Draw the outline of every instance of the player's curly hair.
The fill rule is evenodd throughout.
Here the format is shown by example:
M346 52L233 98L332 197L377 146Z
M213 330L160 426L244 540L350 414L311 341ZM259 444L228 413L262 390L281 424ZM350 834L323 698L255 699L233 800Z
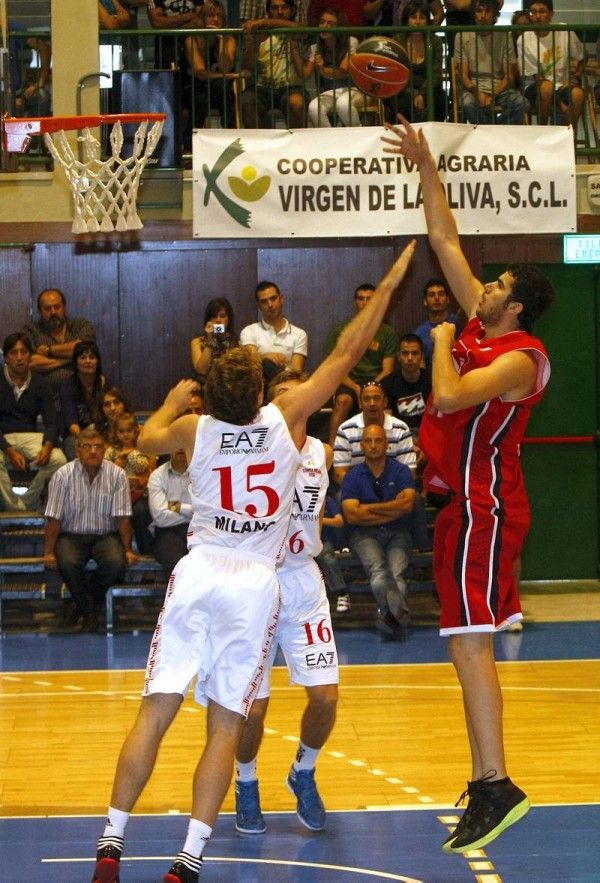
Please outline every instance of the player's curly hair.
M508 301L522 303L523 309L518 317L520 328L531 334L534 324L542 313L549 307L555 296L554 288L548 279L542 275L538 267L527 264L514 264L507 267L507 271L514 279L513 287Z
M219 358L213 360L207 375L204 390L205 407L207 413L219 420L237 425L246 425L256 418L259 406L259 401L263 388L262 362L258 355L245 347L234 347Z

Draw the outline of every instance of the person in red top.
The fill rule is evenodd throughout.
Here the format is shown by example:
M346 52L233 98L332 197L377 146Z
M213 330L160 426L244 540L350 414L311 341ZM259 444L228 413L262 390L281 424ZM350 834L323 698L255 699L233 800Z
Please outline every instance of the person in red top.
M441 604L441 634L449 636L449 652L460 682L472 759L472 778L463 797L470 796L465 813L442 847L446 853L462 853L485 846L528 811L529 799L508 777L505 762L502 716L502 698L494 656L494 633L522 619L515 569L529 525L529 510L518 450L532 406L541 399L550 375L549 359L542 344L532 333L533 324L554 298L552 287L534 266L512 265L493 282L484 285L473 274L461 248L456 223L448 205L431 151L422 130L416 132L403 117L400 126L388 126L387 152L400 153L419 167L429 239L453 292L470 321L455 342L455 326L443 321L431 331L434 344L431 394L421 426L419 444L429 461L424 478L428 490L449 496L435 524L434 571Z

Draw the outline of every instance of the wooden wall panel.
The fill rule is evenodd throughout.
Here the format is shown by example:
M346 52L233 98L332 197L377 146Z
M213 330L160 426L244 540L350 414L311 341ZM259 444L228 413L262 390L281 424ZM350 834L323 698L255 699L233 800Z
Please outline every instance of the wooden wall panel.
M30 267L31 253L21 248L1 248L0 253L0 346L7 335L22 328L30 319Z
M34 319L38 319L37 300L39 292L45 288L56 287L64 293L67 303L67 315L87 318L94 324L102 357L104 372L111 382L118 383L120 369L119 346L119 295L118 252L109 247L87 249L72 243L54 243L50 244L37 244L32 256L31 291L31 308Z
M151 239L110 238L77 242L49 240L32 244L33 251L0 248L0 335L21 327L31 316L37 317L36 300L40 289L54 285L65 292L70 314L88 317L96 326L106 372L111 380L127 388L136 409L156 408L171 384L190 371L189 342L201 331L205 306L210 297L227 296L233 305L237 331L257 318L254 289L258 280L271 279L279 285L286 299L286 316L309 333L309 369L313 369L323 357L328 328L353 316L353 293L357 285L366 281L378 282L409 239L404 237L375 239L300 241L245 241L219 242L185 239L185 231L173 227L171 241L163 228ZM485 265L517 261L562 262L562 236L464 237L462 243L474 273L482 279ZM421 235L409 274L386 319L401 334L423 322L422 288L429 277L442 275L425 236Z
M253 320L253 281L255 274L255 251L209 249L196 250L175 248L124 253L120 258L121 298L121 373L123 386L130 392L135 409L155 408L170 387L191 370L189 347L191 339L202 331L205 305L212 297L225 296L232 302L238 328Z

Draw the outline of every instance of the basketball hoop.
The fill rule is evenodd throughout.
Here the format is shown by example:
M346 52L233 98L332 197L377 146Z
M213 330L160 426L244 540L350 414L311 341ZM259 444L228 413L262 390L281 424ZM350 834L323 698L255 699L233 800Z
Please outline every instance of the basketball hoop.
M166 114L151 113L60 117L45 117L26 119L6 118L2 121L6 151L25 152L34 135L43 135L46 145L54 160L61 165L69 182L73 196L74 218L72 229L74 234L135 230L144 227L137 212L137 197L141 175L161 136ZM113 125L110 135L110 156L103 161L99 142L90 131L101 124ZM122 124L139 123L134 136L131 157L121 157L124 140ZM76 140L82 145L82 158L77 158L65 132L74 129L81 131Z

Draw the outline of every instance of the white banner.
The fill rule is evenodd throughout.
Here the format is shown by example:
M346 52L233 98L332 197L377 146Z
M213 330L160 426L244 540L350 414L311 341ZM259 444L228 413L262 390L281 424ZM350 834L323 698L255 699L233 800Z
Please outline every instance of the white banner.
M193 137L193 235L200 238L339 237L425 234L426 229L417 170L402 157L384 153L380 127L293 130L197 130ZM473 126L444 123L428 123L423 125L461 234L494 234L576 232L576 193L574 144L571 128L556 126Z

